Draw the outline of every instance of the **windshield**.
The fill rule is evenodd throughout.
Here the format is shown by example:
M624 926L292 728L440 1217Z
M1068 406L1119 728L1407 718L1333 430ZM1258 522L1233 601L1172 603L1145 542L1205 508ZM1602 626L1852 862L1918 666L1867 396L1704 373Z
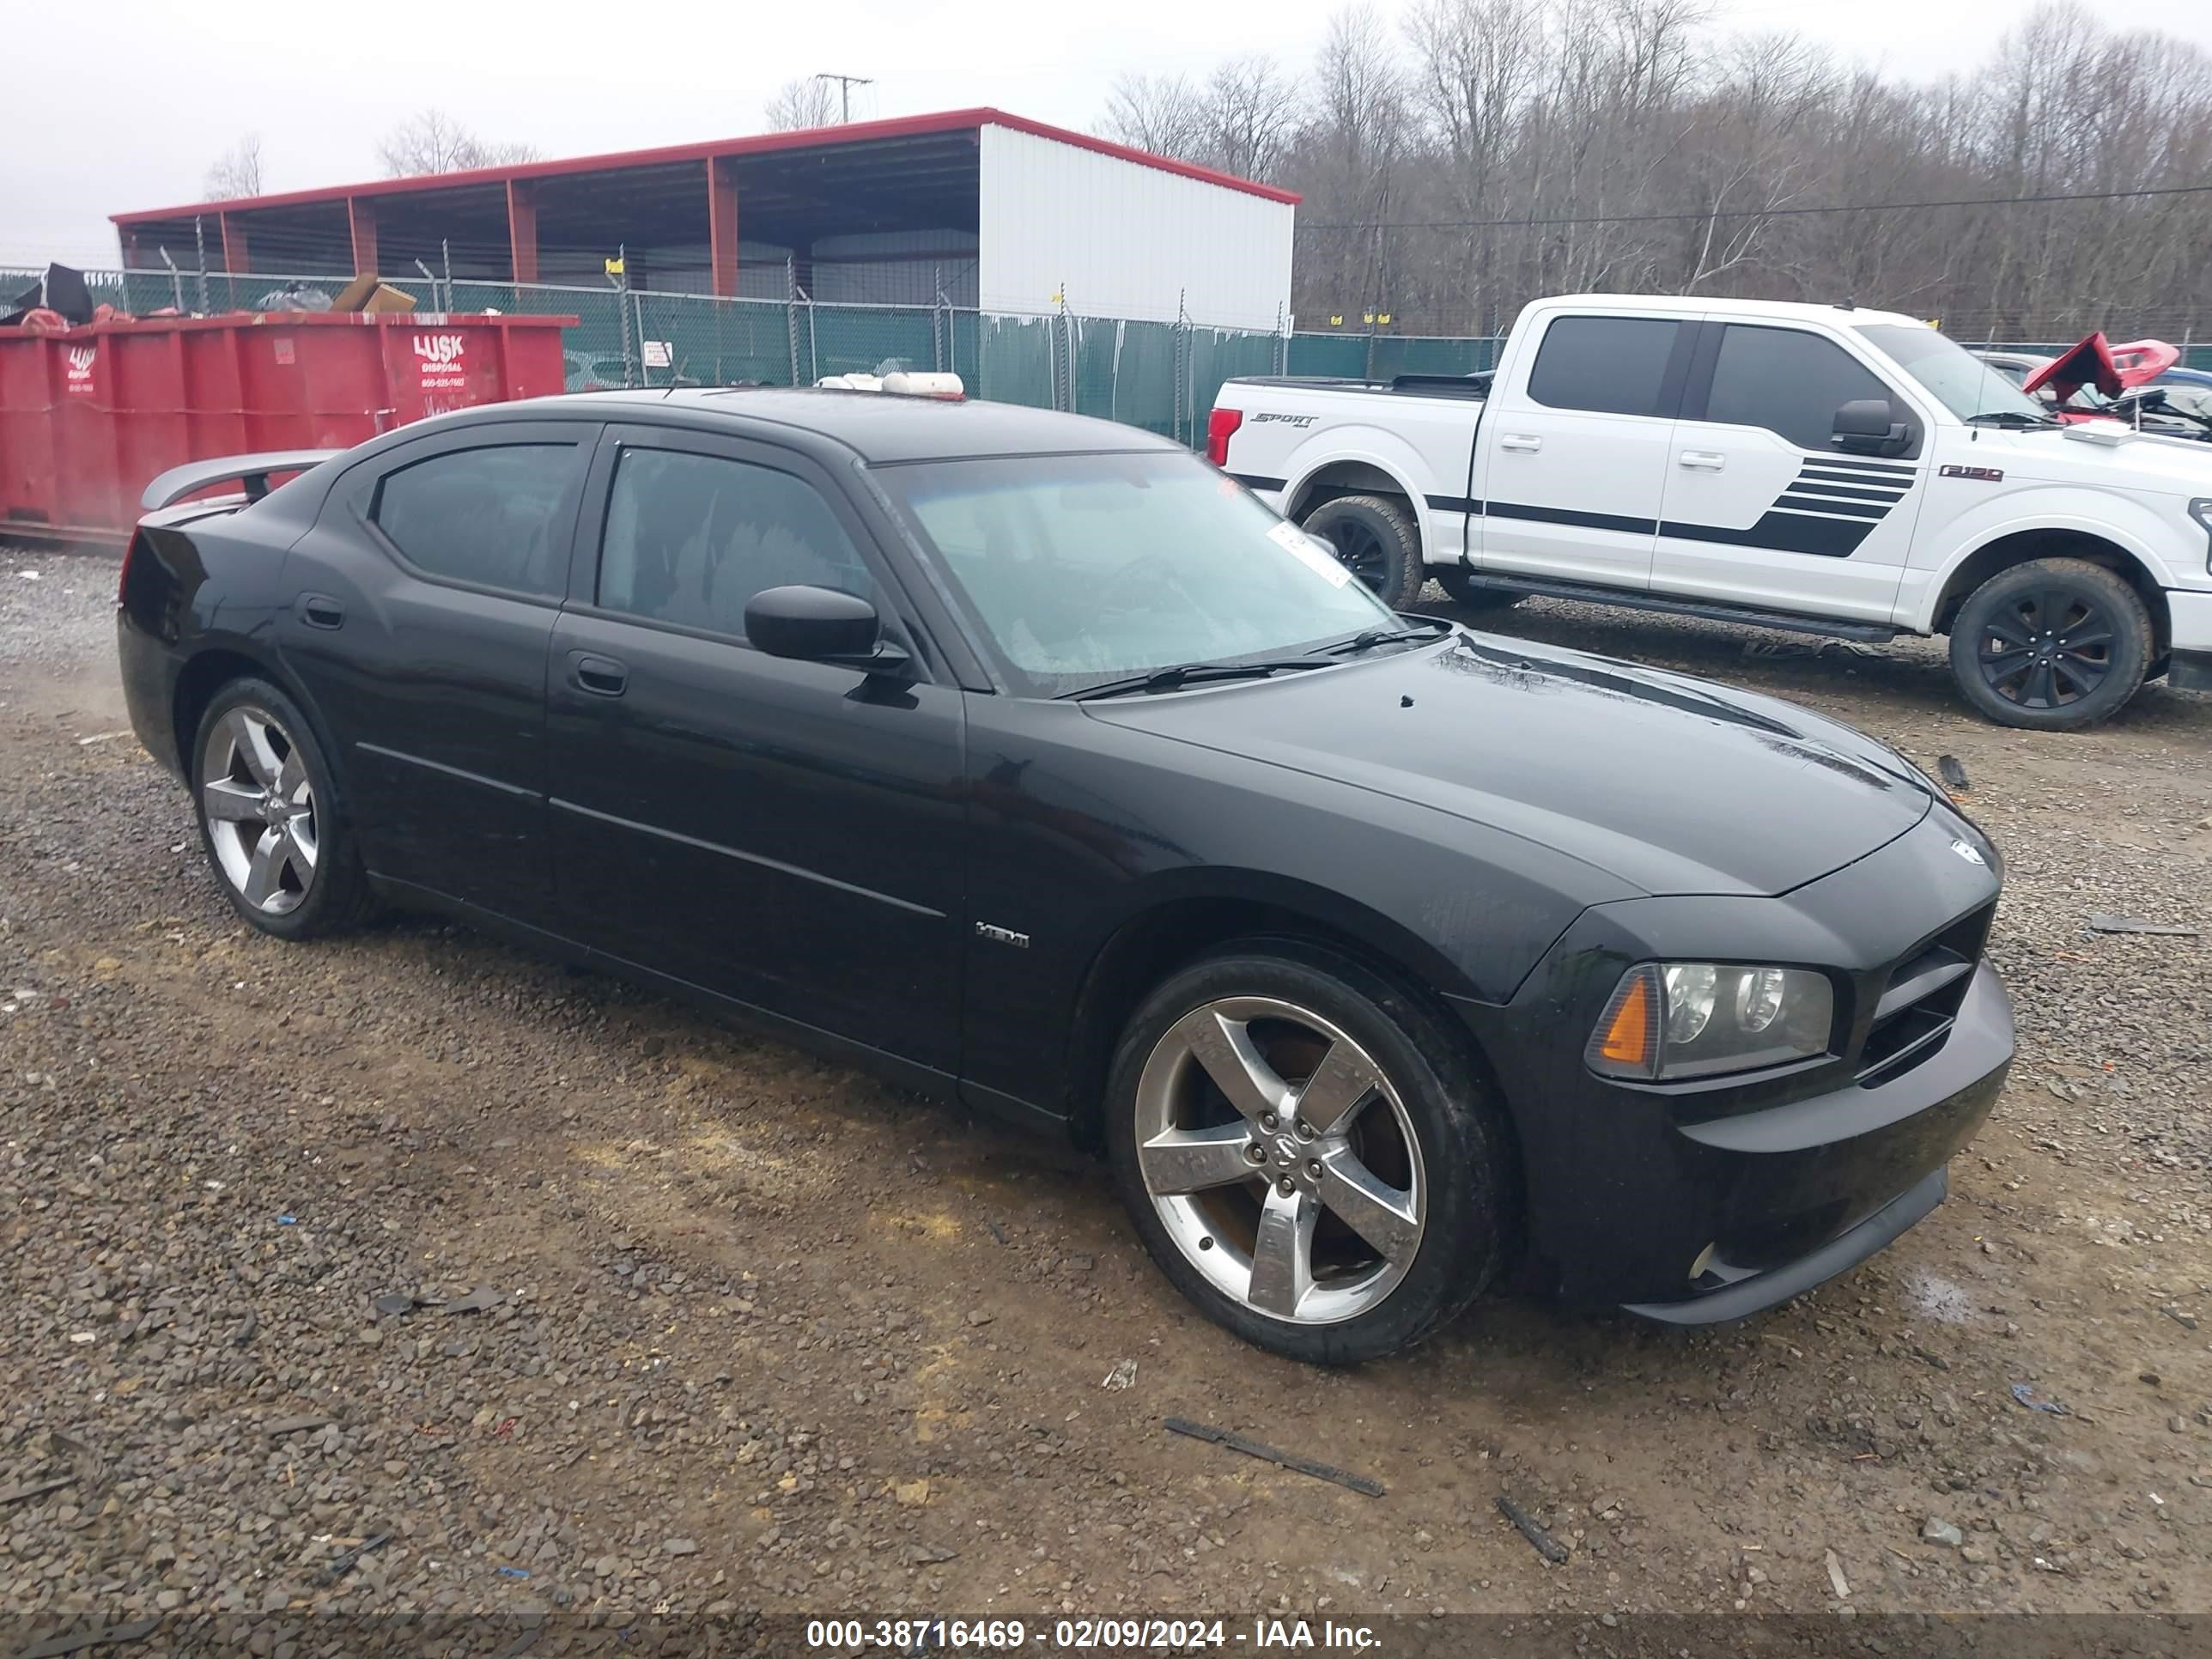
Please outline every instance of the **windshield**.
M1396 620L1322 544L1277 517L1243 489L1191 455L1152 453L954 460L878 467L874 472L936 555L1018 692L1048 697L1170 666L1295 654Z
M1893 360L1957 417L1966 421L1985 416L2021 416L2045 423L2052 419L2047 408L2025 392L2002 372L1978 358L1936 330L1903 325L1869 325L1860 327L1861 334Z

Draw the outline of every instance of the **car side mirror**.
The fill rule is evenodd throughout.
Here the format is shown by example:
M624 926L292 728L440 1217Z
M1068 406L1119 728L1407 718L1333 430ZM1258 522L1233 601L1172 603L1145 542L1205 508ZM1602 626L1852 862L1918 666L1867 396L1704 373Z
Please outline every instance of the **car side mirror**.
M1881 398L1846 401L1836 412L1832 427L1831 446L1844 453L1875 455L1900 454L1910 445L1910 428L1905 422L1895 421L1888 401Z
M798 585L764 589L750 599L744 613L748 641L769 655L787 659L815 661L858 669L872 676L903 679L913 676L912 658L902 647L882 638L881 621L872 603L860 596L822 586Z

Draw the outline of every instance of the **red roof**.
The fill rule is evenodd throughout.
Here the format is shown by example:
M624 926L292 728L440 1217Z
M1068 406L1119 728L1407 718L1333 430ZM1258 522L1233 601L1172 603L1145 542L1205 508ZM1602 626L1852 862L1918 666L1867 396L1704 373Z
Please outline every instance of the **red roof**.
M975 108L689 144L368 182L111 215L112 222L121 227L220 212L343 202L349 197L374 197L526 179L565 177L638 167L863 143L872 141L1000 126L1285 204L1297 204L1302 198L1296 193L988 107Z

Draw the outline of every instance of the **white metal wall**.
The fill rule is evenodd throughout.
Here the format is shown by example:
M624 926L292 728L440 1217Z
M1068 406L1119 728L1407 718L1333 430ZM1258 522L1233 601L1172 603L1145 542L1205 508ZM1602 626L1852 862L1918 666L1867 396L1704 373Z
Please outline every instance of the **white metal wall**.
M981 132L979 298L983 310L1049 311L1064 283L1068 310L1084 315L1173 322L1181 293L1189 318L1200 325L1272 330L1288 320L1295 206L1005 127L987 125Z

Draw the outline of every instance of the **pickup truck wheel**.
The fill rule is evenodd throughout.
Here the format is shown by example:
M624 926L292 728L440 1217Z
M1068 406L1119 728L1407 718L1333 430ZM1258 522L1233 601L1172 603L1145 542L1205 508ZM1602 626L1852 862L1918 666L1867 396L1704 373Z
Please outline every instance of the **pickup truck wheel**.
M1511 1154L1496 1109L1448 1032L1391 984L1354 963L1290 940L1255 940L1231 945L1169 978L1135 1012L1115 1053L1106 1097L1105 1140L1117 1188L1149 1254L1178 1290L1208 1316L1255 1346L1311 1364L1354 1364L1416 1343L1466 1306L1496 1275L1510 1230Z
M2109 717L2132 697L2148 672L2154 647L2153 626L2141 599L2124 580L2104 567L2075 559L2047 558L2014 566L1987 580L1968 597L1954 622L1949 649L1954 674L1969 701L1991 720L2007 726L2045 730L2080 730Z
M1514 605L1527 596L1522 592L1476 585L1468 579L1472 573L1460 567L1443 567L1431 572L1450 599L1462 608L1475 611L1502 610Z
M1341 562L1389 607L1397 610L1413 603L1426 577L1418 530L1410 513L1398 501L1376 495L1349 495L1328 501L1304 518L1303 528L1331 546Z

